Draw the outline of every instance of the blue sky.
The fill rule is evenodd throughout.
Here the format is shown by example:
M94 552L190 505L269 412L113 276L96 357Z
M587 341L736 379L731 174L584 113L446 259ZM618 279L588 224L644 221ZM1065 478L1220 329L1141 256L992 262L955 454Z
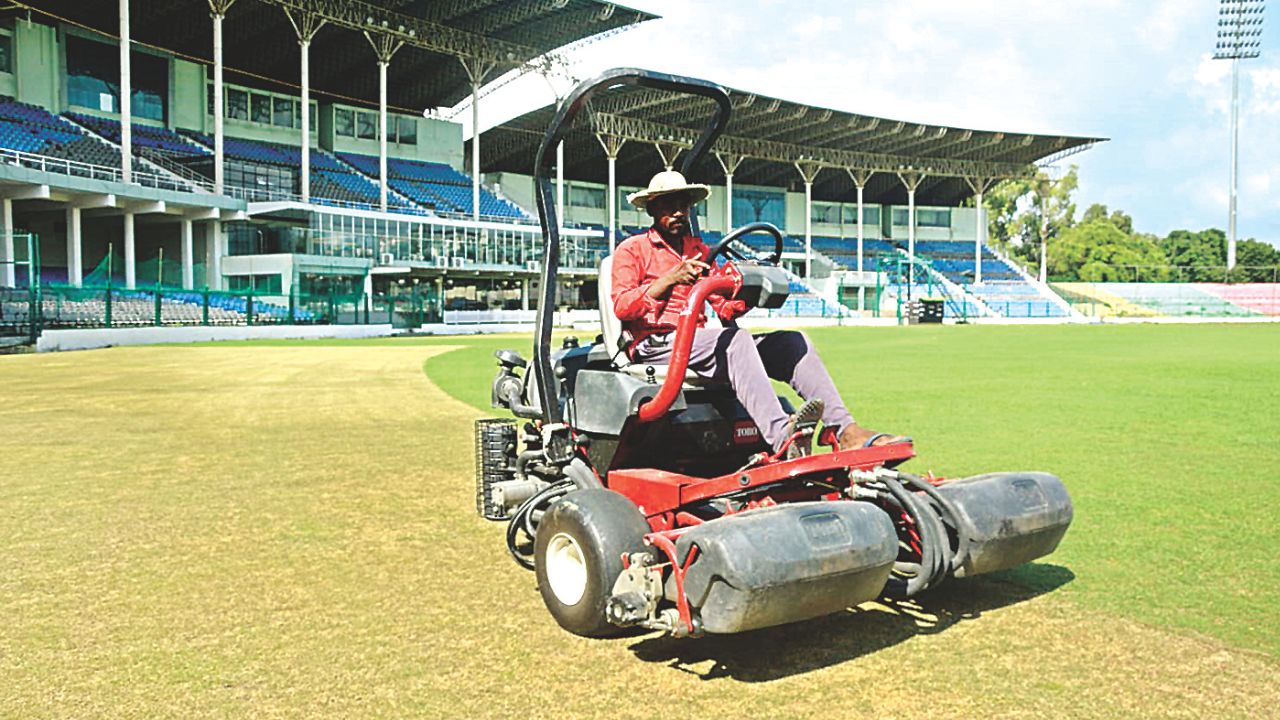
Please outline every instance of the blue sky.
M1230 61L1212 61L1218 10L1217 0L1026 2L919 0L846 2L818 0L802 3L762 0L752 2L632 0L629 4L664 17L573 52L574 72L582 78L610 66L631 65L702 77L736 88L835 109L918 122L995 130L1101 136L1111 140L1068 160L1080 165L1079 209L1096 201L1132 214L1136 230L1164 235L1175 228L1226 227L1229 172ZM1264 24L1261 58L1241 62L1240 174L1238 235L1280 243L1280 14L1280 5L1273 1ZM529 76L482 100L482 129L550 101L555 95L546 79Z

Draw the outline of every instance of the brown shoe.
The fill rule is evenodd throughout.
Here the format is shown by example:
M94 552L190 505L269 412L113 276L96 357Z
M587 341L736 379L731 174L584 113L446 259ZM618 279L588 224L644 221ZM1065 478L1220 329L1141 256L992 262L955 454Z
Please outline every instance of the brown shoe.
M811 454L813 433L819 421L825 408L822 400L818 398L813 398L806 401L790 418L785 429L786 437L790 437L797 432L806 432L801 436L796 438L787 449L786 459L790 460Z

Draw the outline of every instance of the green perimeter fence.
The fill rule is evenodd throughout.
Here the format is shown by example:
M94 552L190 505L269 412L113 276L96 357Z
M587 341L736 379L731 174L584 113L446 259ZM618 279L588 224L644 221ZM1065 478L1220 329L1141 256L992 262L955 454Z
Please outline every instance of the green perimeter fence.
M34 339L44 330L74 328L113 328L163 326L246 326L324 324L390 324L397 327L413 327L440 320L439 300L432 294L419 293L417 286L396 294L361 294L321 293L255 294L252 290L240 291L186 290L161 287L129 289L111 286L34 285L24 288L0 288L0 333Z

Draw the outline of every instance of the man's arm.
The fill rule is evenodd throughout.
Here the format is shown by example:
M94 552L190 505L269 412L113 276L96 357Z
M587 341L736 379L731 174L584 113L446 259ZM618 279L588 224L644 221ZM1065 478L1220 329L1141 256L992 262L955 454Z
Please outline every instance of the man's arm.
M645 268L641 267L639 258L631 246L625 244L617 248L612 266L612 282L611 293L615 315L623 322L642 318L648 313L660 310L664 303L652 295L653 287L658 281L645 283Z

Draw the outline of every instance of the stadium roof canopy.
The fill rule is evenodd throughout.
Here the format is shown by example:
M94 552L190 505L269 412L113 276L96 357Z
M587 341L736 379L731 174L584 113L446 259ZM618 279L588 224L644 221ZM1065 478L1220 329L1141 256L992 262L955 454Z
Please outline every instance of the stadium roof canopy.
M228 82L296 88L300 83L299 46L291 15L296 19L307 13L324 21L310 45L310 82L313 93L376 105L379 91L377 57L364 32L404 44L391 61L388 72L389 104L413 112L456 104L471 92L471 78L461 59L490 79L566 45L658 16L600 0L131 0L131 40L212 63L211 3L226 7L223 30L225 62ZM68 21L116 38L119 33L118 1L112 0L12 0L4 3L5 14Z
M811 106L730 89L734 114L725 133L713 148L713 156L694 172L697 180L715 181L725 177L726 167L733 168L734 184L803 187L802 171L812 174L814 199L850 201L856 194L854 175L865 182L866 203L906 204L907 192L901 177L922 176L915 201L929 205L956 205L975 193L968 180L984 183L1034 173L1036 163L1058 160L1106 139L975 130L898 121ZM607 179L605 144L623 142L617 158L617 184L642 187L673 153L689 146L713 109L710 101L627 85L593 101L586 123L580 123L565 143L565 177L604 183ZM507 171L531 174L536 150L556 108L548 105L482 133L480 166L486 171Z

